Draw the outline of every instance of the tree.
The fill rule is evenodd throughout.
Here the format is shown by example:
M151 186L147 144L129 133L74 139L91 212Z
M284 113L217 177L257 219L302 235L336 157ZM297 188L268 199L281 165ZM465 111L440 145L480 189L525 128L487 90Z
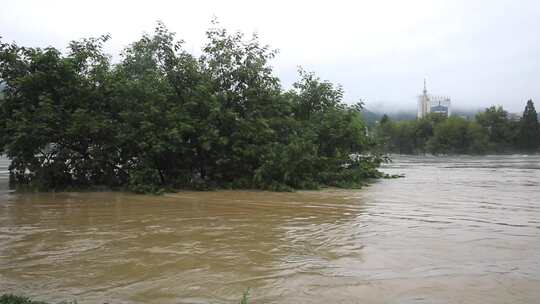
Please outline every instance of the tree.
M428 141L433 135L433 130L436 123L440 121L441 116L436 114L430 114L420 119L415 121L414 130L414 144L416 152L425 153L426 151L426 145Z
M218 111L216 103L207 88L207 80L198 61L182 49L183 41L176 41L174 33L170 32L162 23L158 23L154 35L145 35L123 51L123 59L115 70L116 83L115 98L121 105L118 123L121 127L121 137L117 144L127 157L126 164L130 170L129 186L138 191L152 191L164 185L185 186L190 183L194 172L204 176L206 171L203 153L210 146L204 139L211 138L216 132L215 127L209 122Z
M257 35L247 40L241 32L230 33L214 24L207 34L208 41L201 56L196 57L182 49L183 41L176 38L162 23L158 23L153 34L146 34L125 49L118 64L112 64L102 49L109 36L71 42L67 55L54 48L27 48L12 44L0 43L0 82L4 86L4 94L0 101L0 153L5 152L12 160L10 170L12 181L45 190L102 185L128 188L137 192L159 192L168 188L186 188L233 187L270 189L315 188L321 185L348 186L362 185L363 179L382 176L377 169L383 158L370 153L373 146L361 117L362 103L350 106L344 103L342 88L302 70L292 90L284 92L269 63L276 52L260 44Z
M108 36L70 43L68 55L64 56L54 48L37 49L20 47L15 44L0 44L0 76L6 83L6 94L1 104L3 125L0 134L0 146L4 147L12 162L10 168L12 179L20 183L27 183L33 180L38 188L48 189L52 188L100 183L117 184L123 176L123 170L116 166L114 153L109 150L108 142L114 142L114 128L110 123L110 105L108 98L109 57L102 53L102 44L108 40Z
M474 154L482 154L490 151L489 139L489 135L486 129L476 122L470 122L467 129L467 135L466 133L468 144L467 153Z
M519 132L517 136L517 142L519 147L525 150L529 151L533 151L537 149L540 145L540 130L539 126L537 113L535 109L534 104L532 100L528 100L527 104L524 111L523 115L520 121L520 125Z
M261 166L261 155L267 152L269 146L279 140L274 128L278 122L277 117L290 117L290 107L285 99L280 97L281 91L279 80L273 74L269 61L275 56L276 52L265 45L261 45L257 35L253 35L250 39L246 39L241 32L230 33L224 29L215 27L207 31L208 42L204 49L201 59L204 69L210 80L212 90L219 103L219 115L217 123L221 140L214 150L215 162L220 164L212 174L223 182L245 187L252 187L255 170Z
M389 122L390 120L389 116L386 114L385 114L381 117L380 122L380 124L383 125Z
M498 152L503 152L512 148L513 144L514 133L511 127L511 123L508 117L508 112L504 110L501 106L497 107L491 106L484 111L476 115L476 122L481 126L486 129L489 141L489 149Z
M320 185L344 186L359 185L364 178L378 176L370 168L378 166L381 160L379 157L369 158L357 158L353 155L367 154L368 150L372 146L365 134L365 126L361 118L361 105L347 106L342 102L342 88L334 85L327 81L322 81L312 73L300 70L300 80L293 85L293 89L282 96L292 103L292 120L288 120L289 132L283 134L279 143L271 145L263 155L263 164L256 172L255 180L262 185L272 188L284 186L295 188L314 188Z
M467 136L469 123L464 119L457 117L451 117L446 120L436 125L434 129L434 134L427 144L428 151L434 154L462 154L467 152L469 143L469 137Z
M393 122L386 115L376 127L374 132L379 149L392 153L410 154L430 152L436 154L478 154L496 152L507 152L525 148L516 144L517 132L525 133L535 129L534 116L535 118L534 106L531 102L526 112L530 112L531 127L524 127L524 118L519 124L511 120L507 112L501 107L493 106L476 115L474 121L455 116L449 118L433 113L421 119ZM538 143L539 139L535 141L531 139L521 140L525 144L532 142Z

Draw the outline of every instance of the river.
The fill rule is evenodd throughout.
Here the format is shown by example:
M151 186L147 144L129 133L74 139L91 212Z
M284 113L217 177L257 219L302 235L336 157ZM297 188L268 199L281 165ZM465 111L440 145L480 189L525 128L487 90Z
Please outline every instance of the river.
M238 303L243 291L249 288L251 303L532 303L540 300L540 156L487 156L483 157L397 157L394 163L385 166L384 172L405 174L405 178L381 180L360 190L332 190L279 193L247 191L182 192L160 196L148 196L109 192L16 194L1 185L0 204L0 291L28 295L43 300L76 300L81 303ZM0 183L6 183L5 175L0 175Z

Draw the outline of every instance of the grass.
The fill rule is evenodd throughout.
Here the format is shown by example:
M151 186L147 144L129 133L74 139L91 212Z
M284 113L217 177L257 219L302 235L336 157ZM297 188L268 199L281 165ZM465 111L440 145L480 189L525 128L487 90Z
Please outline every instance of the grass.
M249 287L243 294L243 295L241 299L240 304L248 304L248 299L249 291Z

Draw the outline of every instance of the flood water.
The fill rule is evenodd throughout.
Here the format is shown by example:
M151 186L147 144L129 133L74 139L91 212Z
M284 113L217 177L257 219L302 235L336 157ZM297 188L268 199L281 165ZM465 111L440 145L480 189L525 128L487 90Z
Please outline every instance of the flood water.
M249 288L251 303L536 303L540 300L540 156L490 156L450 158L399 157L384 169L387 173L404 173L406 178L379 181L361 190L333 190L278 193L247 191L184 192L161 196L147 196L118 193L15 194L1 189L0 200L0 291L33 296L42 300L76 300L81 303L238 303L243 291ZM0 174L0 183L6 183L5 176Z

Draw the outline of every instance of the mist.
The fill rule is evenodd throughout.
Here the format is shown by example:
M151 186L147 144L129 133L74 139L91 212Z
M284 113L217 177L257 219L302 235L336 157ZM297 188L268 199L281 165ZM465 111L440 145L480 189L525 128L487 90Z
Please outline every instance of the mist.
M205 41L205 31L216 16L223 27L251 34L257 32L263 42L280 51L272 63L284 87L288 88L298 79L297 70L299 66L315 72L322 78L343 85L346 102L365 101L367 108L377 111L406 111L416 109L416 97L421 93L423 78L427 79L428 91L434 94L451 96L453 107L463 109L480 109L493 104L503 106L511 112L521 112L527 99L540 100L540 61L535 59L540 51L540 4L536 1L383 1L294 1L275 1L265 6L255 5L249 1L232 1L224 2L204 0L189 4L169 1L97 1L89 2L63 0L51 2L35 1L12 1L3 3L0 13L0 33L3 41L15 41L20 45L65 48L70 40L110 33L113 39L107 44L107 50L114 56L145 32L151 32L157 20L161 20L185 42L186 51L198 54Z

